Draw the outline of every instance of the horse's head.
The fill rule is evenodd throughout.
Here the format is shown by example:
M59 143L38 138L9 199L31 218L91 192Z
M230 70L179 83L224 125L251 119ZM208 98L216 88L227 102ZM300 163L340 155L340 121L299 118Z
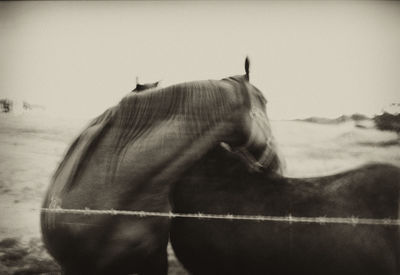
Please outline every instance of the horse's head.
M280 168L280 163L270 125L266 111L266 105L267 101L260 90L249 82L249 59L246 57L245 66L246 75L231 77L224 80L231 81L235 85L239 85L241 94L243 95L243 103L244 111L238 112L238 116L234 118L235 120L235 126L234 133L231 140L227 143L223 143L224 148L232 152L239 154L250 166L256 170L261 169L271 169L276 170Z
M136 86L134 90L131 91L134 92L139 92L150 89L159 87L158 86L160 81L159 81L152 83L148 83L140 84L138 80L138 77L136 77Z

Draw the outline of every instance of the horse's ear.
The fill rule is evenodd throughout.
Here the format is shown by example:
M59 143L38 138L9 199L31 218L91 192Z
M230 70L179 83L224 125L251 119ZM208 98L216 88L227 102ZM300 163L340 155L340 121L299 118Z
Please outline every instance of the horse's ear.
M136 77L136 85L138 85L139 81L139 79L137 75Z
M250 61L248 56L246 56L245 63L245 68L246 78L248 82L249 80L249 71Z

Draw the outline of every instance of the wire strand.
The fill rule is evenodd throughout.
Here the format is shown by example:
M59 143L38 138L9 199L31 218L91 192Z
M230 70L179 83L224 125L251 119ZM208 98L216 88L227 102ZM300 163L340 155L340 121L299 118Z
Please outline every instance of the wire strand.
M117 210L112 209L108 210L79 209L45 208L41 208L41 211L45 212L65 214L99 215L115 215L143 217L154 217L181 218L204 219L229 220L258 221L282 222L293 223L307 223L330 224L340 224L361 225L372 225L395 226L400 226L400 219L392 219L388 218L382 219L362 218L354 217L298 217L289 215L287 216L275 216L253 215L239 215L227 214L223 215L217 214L191 213L156 212L139 211Z

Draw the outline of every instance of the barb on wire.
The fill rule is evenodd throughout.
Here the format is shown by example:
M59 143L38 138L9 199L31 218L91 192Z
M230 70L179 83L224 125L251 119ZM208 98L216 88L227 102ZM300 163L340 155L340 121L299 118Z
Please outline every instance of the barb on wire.
M110 210L97 210L85 208L86 209L74 209L52 208L41 208L41 211L46 212L65 214L101 215L114 215L135 216L143 218L146 217L154 217L181 218L206 219L228 220L259 221L282 222L286 222L290 224L295 223L317 223L322 225L327 224L347 224L355 226L356 225L373 225L396 226L400 226L400 219L388 219L390 218L380 219L349 217L297 217L290 214L287 216L274 216L252 215L238 215L228 214L224 215L220 214L190 213L156 212L139 211L117 210L112 209Z

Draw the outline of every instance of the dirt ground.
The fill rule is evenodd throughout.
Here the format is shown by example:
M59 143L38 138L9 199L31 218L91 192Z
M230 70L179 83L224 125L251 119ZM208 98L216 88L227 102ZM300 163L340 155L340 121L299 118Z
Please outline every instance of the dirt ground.
M90 119L80 118L66 118L51 116L44 113L26 113L18 115L0 113L0 274L59 274L59 268L47 253L43 246L40 235L39 222L39 210L43 196L52 174L60 161L68 146ZM305 122L283 121L272 122L274 134L286 164L285 174L289 176L312 176L332 173L363 164L367 162L387 162L400 166L400 149L399 138L395 133L379 131L375 129L364 129L355 127L353 123L349 122L337 125L321 125ZM168 274L187 274L179 264L170 249L169 254L170 269Z

